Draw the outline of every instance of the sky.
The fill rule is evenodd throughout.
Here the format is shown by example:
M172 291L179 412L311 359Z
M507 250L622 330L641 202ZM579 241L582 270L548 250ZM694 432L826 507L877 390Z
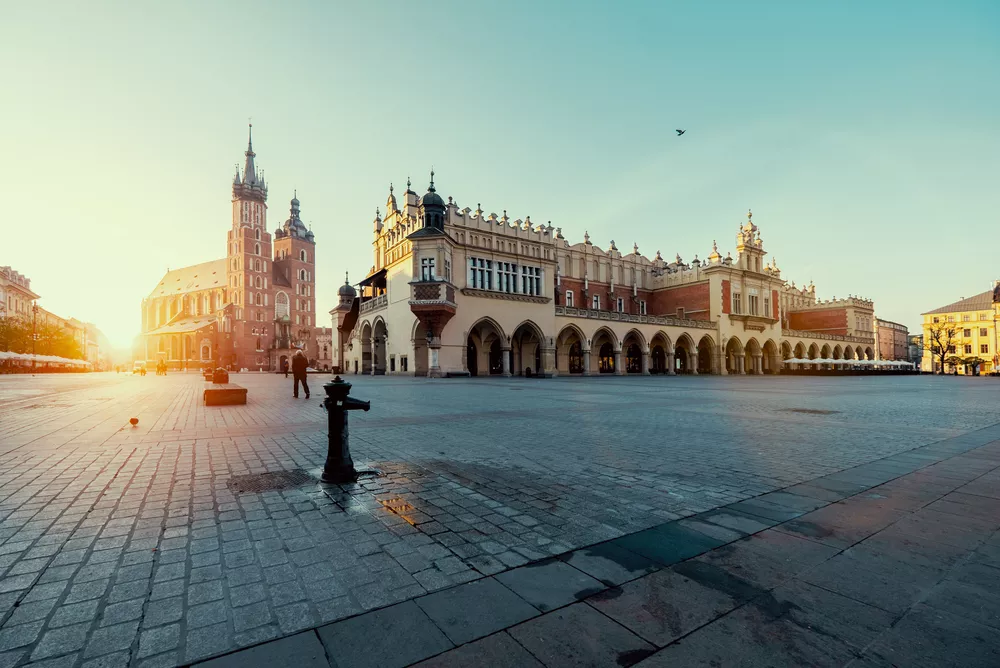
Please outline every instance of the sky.
M438 192L464 206L553 224L574 244L588 231L595 244L691 258L733 249L738 226L752 208L766 248L790 282L815 284L820 298L860 295L875 300L876 315L919 329L920 313L989 288L1000 275L993 248L1000 202L1000 3L994 2L541 2L254 2L91 3L5 0L0 25L0 262L26 274L48 310L96 323L117 346L128 346L140 329L140 303L167 270L224 256L234 164L242 162L251 117L257 161L269 183L268 226L273 232L286 218L294 190L317 240L317 311L332 309L346 270L354 283L371 269L372 220L393 182L400 194L409 175L421 194L433 165Z

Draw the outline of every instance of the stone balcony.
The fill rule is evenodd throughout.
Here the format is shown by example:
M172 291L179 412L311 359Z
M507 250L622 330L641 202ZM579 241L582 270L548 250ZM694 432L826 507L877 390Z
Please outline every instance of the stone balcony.
M387 293L383 293L362 303L360 307L360 313L363 314L376 311L386 307L388 303Z

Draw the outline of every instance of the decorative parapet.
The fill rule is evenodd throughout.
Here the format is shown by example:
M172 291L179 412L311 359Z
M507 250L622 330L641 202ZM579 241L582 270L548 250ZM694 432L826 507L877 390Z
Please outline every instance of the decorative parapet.
M463 295L469 296L489 298L511 301L516 301L543 304L548 303L552 300L547 297L494 291L469 288L463 288L460 290Z
M686 327L704 329L717 329L717 323L712 321L695 320L672 317L627 314L610 311L584 309L562 306L555 306L555 316L561 316L576 317L610 321L643 324L652 324L664 326Z
M874 335L870 338L845 335L837 335L806 331L786 329L782 329L782 335L785 337L809 338L834 341L874 344L875 340Z
M384 293L362 303L360 307L360 313L364 314L384 308L387 306L388 302L387 294Z

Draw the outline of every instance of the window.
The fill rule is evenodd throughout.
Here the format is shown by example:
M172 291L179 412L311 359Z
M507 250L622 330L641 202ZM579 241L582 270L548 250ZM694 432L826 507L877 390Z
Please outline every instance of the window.
M567 290L565 293L565 305L569 307L573 307L573 291Z
M732 312L736 314L742 313L741 296L740 292L732 292Z
M506 262L497 262L497 290L501 292L512 293L518 292L518 265Z
M952 354L955 353L955 345L949 345L948 348L947 352Z
M521 266L521 292L528 295L541 296L541 268L537 267L533 267Z
M979 335L982 336L986 336L987 334L987 328L980 328L979 331Z
M988 313L980 313L979 316L979 320L981 320L985 321L990 319L990 317Z
M469 284L471 288L478 289L491 290L493 287L493 264L491 260L487 260L480 258L469 258Z
M759 315L759 296L756 289L750 289L748 292L748 302L749 314L754 315Z
M305 250L301 250L300 253L300 261L305 262L307 262L307 255Z
M444 279L447 281L451 281L451 264L450 260L446 259L444 263Z
M600 305L600 295L593 295L592 304L592 308L595 310L600 310L601 306Z
M981 344L980 347L980 353L988 353L989 351L989 345L987 344Z
M963 335L964 337L968 337L971 336L971 330L967 328L965 329L963 329Z
M256 229L255 232L255 238L258 242L261 238L261 236L260 229Z
M640 314L643 315L647 315L647 305L645 300L640 300L639 304L640 306Z
M390 355L390 372L395 372L396 368L396 356L394 355Z
M400 356L400 365L401 371L406 372L408 368L408 357L404 355Z
M435 265L435 261L434 258L421 258L421 281L431 281L435 279L434 269Z
M962 320L963 322L967 322L970 321L971 317L971 316L967 314L963 314L965 315L962 315Z
M685 317L685 309L682 307L678 307L676 310L676 317L680 319L684 319Z
M763 300L763 311L762 315L769 318L772 317L772 314L770 298L769 296L765 296Z
M616 308L617 312L622 313L624 312L624 299L620 297L618 297L616 301Z
M967 344L964 346L964 350L965 354L971 354L972 352L972 346L971 344Z
M933 317L932 321L934 322L932 323L939 323L939 318L937 317Z
M254 247L254 254L256 255L260 255L261 253L261 248L259 243L256 243Z
M954 322L955 320L954 316L949 315L947 318L947 321L950 322Z

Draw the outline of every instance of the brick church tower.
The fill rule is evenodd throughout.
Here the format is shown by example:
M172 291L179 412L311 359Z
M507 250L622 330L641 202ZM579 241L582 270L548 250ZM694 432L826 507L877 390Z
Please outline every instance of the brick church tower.
M315 305L315 242L313 234L300 219L300 204L296 193L290 203L290 214L283 226L274 231L274 326L276 339L272 358L273 368L280 369L284 358L290 358L296 349L302 349L310 360L318 357L316 336L317 316Z
M268 350L273 337L274 305L274 287L271 280L271 263L272 251L271 236L267 230L267 186L255 167L251 125L242 176L238 166L232 185L232 225L227 237L227 283L229 299L223 319L220 341L220 359L223 363L253 370L269 368Z

